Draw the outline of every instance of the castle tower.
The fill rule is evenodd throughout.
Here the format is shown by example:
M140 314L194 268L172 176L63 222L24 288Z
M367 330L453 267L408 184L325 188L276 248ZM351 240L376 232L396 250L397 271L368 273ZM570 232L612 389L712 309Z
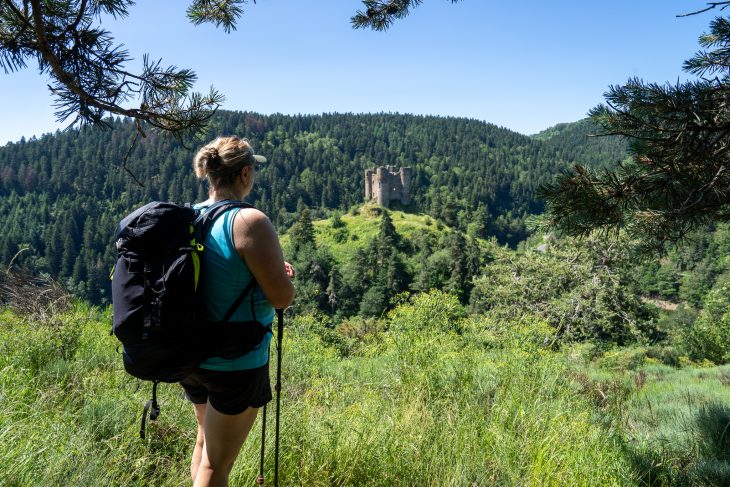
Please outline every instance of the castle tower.
M374 184L375 197L377 204L384 207L388 207L390 200L390 174L387 168L381 166L376 169L376 174Z
M407 205L410 203L410 197L412 182L412 168L408 167L401 167L399 172L401 187L401 195L400 199L402 204Z
M369 201L373 199L373 179L374 174L373 170L369 169L365 171L365 202Z

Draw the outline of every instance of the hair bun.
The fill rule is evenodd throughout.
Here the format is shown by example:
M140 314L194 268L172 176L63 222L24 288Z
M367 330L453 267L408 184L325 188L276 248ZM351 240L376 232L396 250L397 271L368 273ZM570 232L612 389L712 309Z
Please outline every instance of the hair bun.
M219 170L223 165L223 161L220 156L219 152L216 147L211 147L208 152L207 156L207 167L209 174L212 170L214 172Z

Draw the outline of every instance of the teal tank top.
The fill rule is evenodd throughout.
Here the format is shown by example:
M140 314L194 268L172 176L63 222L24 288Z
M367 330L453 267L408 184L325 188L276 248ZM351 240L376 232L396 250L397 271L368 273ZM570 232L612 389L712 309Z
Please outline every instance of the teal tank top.
M203 244L205 248L202 255L203 263L201 277L204 288L203 304L207 320L220 321L227 311L253 277L251 271L235 249L232 234L234 218L240 208L234 208L225 212L215 220L208 235L204 237ZM271 333L265 335L260 347L240 357L233 359L226 359L219 357L210 357L199 366L204 369L222 371L231 371L251 369L263 366L268 362ZM229 321L249 321L253 319L251 311L251 299L253 299L254 309L256 320L265 325L271 325L275 315L274 307L267 301L258 283L233 314ZM204 209L208 207L200 204L195 206L196 209Z

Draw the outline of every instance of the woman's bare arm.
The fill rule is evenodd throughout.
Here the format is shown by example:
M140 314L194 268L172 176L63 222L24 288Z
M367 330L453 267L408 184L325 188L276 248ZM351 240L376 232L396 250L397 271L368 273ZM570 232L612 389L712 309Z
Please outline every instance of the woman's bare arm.
M238 253L245 261L262 290L266 298L275 308L280 309L286 308L293 300L295 292L292 281L287 273L283 256L276 231L267 216L259 210L251 208L245 208L238 211L233 223L233 230L234 244Z

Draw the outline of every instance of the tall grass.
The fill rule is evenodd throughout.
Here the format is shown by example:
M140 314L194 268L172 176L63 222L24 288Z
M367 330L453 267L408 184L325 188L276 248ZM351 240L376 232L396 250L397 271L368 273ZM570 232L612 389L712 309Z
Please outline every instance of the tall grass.
M659 366L641 368L641 372L651 376L646 385L631 399L628 435L632 441L632 453L639 468L646 473L643 477L648 485L684 486L730 485L730 383L730 366L716 367L706 370L674 370Z
M558 485L581 478L584 484L601 485L621 484L614 477L622 468L603 432L591 426L578 398L555 370L562 364L548 357L515 359L504 354L487 361L472 349L455 353L446 346L444 352L428 363L380 356L325 362L301 379L308 387L297 392L290 410L294 419L287 431L287 439L300 453L291 457L296 483L322 485ZM432 347L445 345L430 340L413 346L429 348L423 357L432 356ZM313 348L299 353L322 357ZM596 464L606 468L595 472Z
M288 323L284 352L280 478L283 485L463 486L642 485L653 471L636 461L637 456L622 436L625 421L601 421L605 409L577 378L571 355L550 348L550 329L538 321L526 319L512 324L494 323L485 318L467 317L452 297L435 291L400 305L379 323L353 321L333 331L313 317L301 317ZM125 375L109 327L109 314L78 305L55 317L75 339L66 339L43 324L5 310L0 316L0 442L0 486L94 485L126 486L133 485L175 486L189 484L188 465L195 429L192 410L175 384L160 387L161 417L149 427L146 441L138 439L140 409L150 393L149 387ZM253 485L257 473L260 425L258 420L232 472L231 485ZM273 434L267 435L267 475L270 481L273 464Z
M621 431L627 455L639 476L637 480L644 486L719 486L730 485L730 366L675 368L661 364L647 355L647 349L642 347L606 352L591 364L584 364L583 389L599 407L605 420Z

